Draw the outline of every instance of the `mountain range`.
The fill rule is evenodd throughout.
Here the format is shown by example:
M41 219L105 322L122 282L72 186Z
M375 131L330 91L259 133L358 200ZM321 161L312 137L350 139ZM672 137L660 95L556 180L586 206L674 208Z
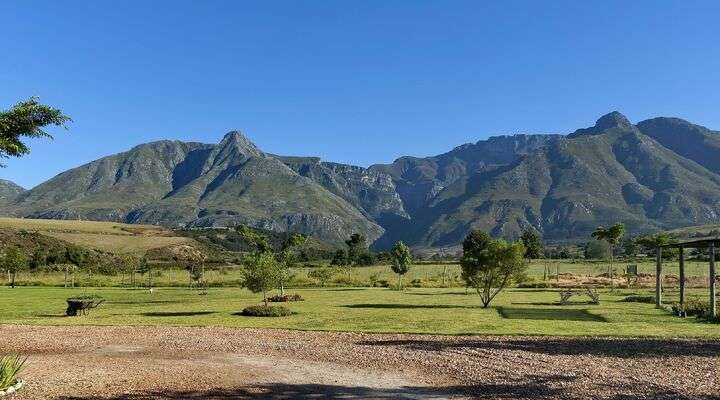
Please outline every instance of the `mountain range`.
M496 237L517 238L523 230L534 228L550 241L585 240L596 226L624 222L631 234L720 222L720 133L676 118L656 118L633 124L617 111L599 118L594 126L563 135L525 135L499 136L460 146L434 157L401 157L392 163L362 167L323 161L316 157L279 156L261 151L240 132L228 132L218 145L167 140L138 145L128 151L102 158L62 173L28 191L8 181L0 181L0 209L6 215L39 218L84 219L194 227L248 225L278 231L298 231L339 243L355 231L363 234L378 248L385 248L398 239L417 247L456 246L471 229L484 229Z

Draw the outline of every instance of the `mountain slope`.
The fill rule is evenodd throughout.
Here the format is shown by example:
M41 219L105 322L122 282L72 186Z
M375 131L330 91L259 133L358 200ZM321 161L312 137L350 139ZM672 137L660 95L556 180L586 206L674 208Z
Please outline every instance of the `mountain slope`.
M20 195L26 191L25 189L11 181L3 179L0 179L0 207L5 206L13 201Z
M357 209L311 180L296 173L279 160L265 154L240 133L231 132L217 145L163 141L138 146L127 152L107 157L63 173L18 197L11 207L16 215L43 218L110 220L137 223L154 223L175 226L230 226L242 223L267 229L299 231L337 242L356 232L364 233L372 240L382 234L382 228L368 219Z
M456 245L472 229L482 229L502 237L517 238L524 229L534 228L550 240L586 240L596 226L624 222L631 234L720 222L720 136L717 132L676 118L654 118L634 125L621 113L613 112L599 118L595 125L566 135L522 135L491 137L432 157L402 157L390 164L378 164L367 168L322 161L315 157L295 157L266 154L238 132L230 132L218 145L172 141L148 143L65 172L31 190L12 193L3 209L14 215L47 218L83 218L189 227L232 226L240 223L277 231L293 230L308 233L338 243L354 232L363 233L381 249L400 239L416 247Z

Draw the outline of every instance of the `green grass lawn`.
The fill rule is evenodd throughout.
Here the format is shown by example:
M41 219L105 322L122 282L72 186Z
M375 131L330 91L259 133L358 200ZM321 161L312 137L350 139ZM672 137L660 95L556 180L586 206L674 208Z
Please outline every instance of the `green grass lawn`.
M204 296L184 288L157 288L152 295L148 291L116 288L89 289L71 289L36 287L11 288L0 288L0 322L7 324L72 325L167 325L249 327L378 332L406 332L441 334L524 335L589 335L687 337L720 337L720 325L700 322L693 318L682 319L644 303L628 303L620 301L627 293L650 294L648 290L603 292L600 305L578 304L563 306L555 305L560 296L554 290L508 289L499 295L489 309L482 309L477 294L465 295L462 289L410 289L402 292L381 288L337 288L292 290L304 296L307 301L288 304L298 314L279 318L259 318L234 315L246 306L259 303L260 297L245 290L230 288L212 289ZM107 301L87 316L63 317L66 297L81 294L99 294ZM704 296L706 291L699 289L690 291L692 296ZM673 299L672 291L665 296Z

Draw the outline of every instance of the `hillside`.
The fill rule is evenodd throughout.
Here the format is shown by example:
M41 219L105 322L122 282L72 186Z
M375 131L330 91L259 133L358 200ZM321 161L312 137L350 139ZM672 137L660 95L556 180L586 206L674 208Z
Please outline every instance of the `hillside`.
M565 135L520 135L495 137L462 146L434 157L402 157L390 164L373 165L367 168L323 161L315 157L295 157L266 154L238 132L228 133L218 145L173 141L154 142L69 170L30 190L19 192L8 204L0 206L6 214L38 218L87 219L164 225L171 227L221 227L242 224L278 232L295 230L338 245L353 232L363 233L381 249L400 239L416 247L456 246L471 229L483 229L499 237L516 238L527 228L539 230L546 239L562 241L585 240L596 226L624 222L632 234L697 225L720 223L720 136L718 132L675 118L656 118L634 124L615 111L598 119L594 125Z
M279 160L264 153L239 132L230 132L216 145L163 141L137 146L129 151L104 158L65 172L19 196L7 209L11 214L34 218L81 219L196 227L247 225L279 231L298 231L338 242L358 231L373 240L382 234L383 229L365 216L355 207L311 180L296 173Z
M111 222L81 221L71 220L25 219L13 218L0 218L0 229L9 232L26 232L30 234L38 234L46 238L51 238L89 250L94 250L116 254L127 253L142 256L149 250L179 245L189 245L201 247L195 241L190 238L176 234L169 230L158 226L146 225L122 224Z

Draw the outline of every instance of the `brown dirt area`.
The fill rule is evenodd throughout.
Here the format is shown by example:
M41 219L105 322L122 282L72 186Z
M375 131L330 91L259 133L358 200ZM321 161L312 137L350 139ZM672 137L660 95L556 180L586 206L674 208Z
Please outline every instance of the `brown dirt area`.
M462 337L389 334L336 333L208 327L40 327L0 325L0 353L15 352L29 355L28 366L22 375L28 384L12 399L129 399L441 399L445 398L534 399L720 399L720 342L687 340L533 337Z

